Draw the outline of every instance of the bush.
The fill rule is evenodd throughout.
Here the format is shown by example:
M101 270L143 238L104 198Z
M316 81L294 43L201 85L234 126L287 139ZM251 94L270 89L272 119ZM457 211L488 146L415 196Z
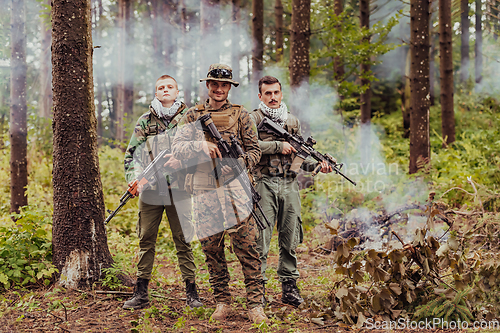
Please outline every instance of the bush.
M52 244L50 235L51 223L44 212L25 210L18 214L13 214L13 218L17 221L13 225L0 227L0 285L6 289L16 285L22 286L30 284L48 285L52 276L57 270L51 263L52 257Z

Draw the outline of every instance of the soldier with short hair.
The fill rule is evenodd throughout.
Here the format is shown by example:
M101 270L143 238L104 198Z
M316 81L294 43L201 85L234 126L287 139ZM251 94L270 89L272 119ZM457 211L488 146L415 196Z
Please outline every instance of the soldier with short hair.
M258 231L255 221L251 218L245 203L249 200L243 188L236 179L225 186L221 185L235 175L227 165L223 167L219 178L212 171L222 157L214 138L200 130L198 118L210 112L212 121L223 138L228 141L232 134L243 148L244 155L238 160L248 168L253 167L261 157L255 126L251 120L247 111L243 106L231 103L227 98L232 85L238 86L238 82L233 80L231 67L223 64L212 64L205 79L199 81L206 81L209 98L205 102L188 110L181 121L172 146L174 157L180 160L194 158L199 158L196 170L192 177L186 177L186 186L193 189L193 199L196 224L196 231L204 252L210 275L210 281L217 304L215 312L211 316L212 320L224 321L230 310L231 296L229 290L230 277L224 251L224 234L230 235L232 249L240 261L245 279L248 314L252 322L268 321L260 302L263 294L261 268L256 242ZM191 184L187 184L189 179L193 180Z
M291 169L296 150L286 141L264 131L258 131L259 143L263 156L253 169L253 175L256 182L256 190L261 196L260 203L266 216L273 225L261 231L257 242L262 264L261 269L265 284L267 280L265 273L267 266L267 258L275 222L278 231L279 253L279 260L277 272L279 279L282 283L282 302L297 307L303 302L296 281L299 277L297 266L296 248L303 241L303 233L301 217L301 206L297 173ZM296 135L301 135L300 121L289 112L283 98L281 84L277 78L270 76L264 76L259 81L259 107L249 115L257 126L266 116L290 133ZM300 168L306 171L313 171L318 164L313 158L309 157L302 162ZM326 162L322 162L321 172L325 173L332 172L331 168ZM266 302L263 296L262 303Z
M140 192L137 230L140 246L137 279L133 297L124 304L123 308L141 309L149 305L148 284L152 274L158 230L162 219L164 210L167 216L177 253L178 264L186 287L186 304L191 307L202 307L197 291L195 281L195 274L196 268L190 244L185 240L192 235L185 236L183 232L194 233L188 229L192 218L191 196L184 189L185 172L186 164L171 155L164 167L176 171L166 175L166 179L168 186L168 193L160 193L157 187L143 191L140 184L138 190ZM127 182L132 183L141 172L160 152L170 148L178 122L187 110L186 105L178 99L179 92L176 80L168 75L164 75L157 79L155 86L155 97L151 103L149 111L141 116L138 120L126 151L124 163Z

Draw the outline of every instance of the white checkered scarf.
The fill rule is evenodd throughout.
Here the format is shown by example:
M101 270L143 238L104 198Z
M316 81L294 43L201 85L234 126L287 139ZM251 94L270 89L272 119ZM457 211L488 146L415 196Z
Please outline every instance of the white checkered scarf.
M171 116L172 116L178 111L181 106L181 102L177 98L174 102L171 107L167 108L168 107L163 107L162 103L155 97L151 103L151 105L158 115L159 117L164 118Z
M261 101L259 105L259 109L267 116L272 120L277 123L281 126L283 127L288 117L288 110L286 104L282 101L279 107L280 108L274 109L270 108L264 104L265 103Z

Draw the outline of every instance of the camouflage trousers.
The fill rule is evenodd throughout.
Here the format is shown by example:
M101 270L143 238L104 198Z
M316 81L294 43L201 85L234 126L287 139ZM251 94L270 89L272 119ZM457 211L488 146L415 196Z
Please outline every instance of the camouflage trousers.
M192 211L190 195L184 191L176 190L169 190L169 197L160 197L158 191L145 191L141 196L139 202L139 216L137 224L137 232L139 239L139 257L137 277L150 280L154 262L155 250L159 227L165 210L177 253L178 264L184 281L194 281L196 268L193 255L190 244L185 240L191 236L183 234L186 232L189 233L189 230L185 230L188 223L183 223L179 220L186 221L191 221L192 217ZM191 233L195 232L191 229Z
M245 206L246 195L244 189L226 189L220 188L216 190L195 190L193 194L196 225L196 231L204 252L210 276L209 280L214 292L214 296L217 303L231 304L231 295L229 291L229 286L230 277L224 250L225 246L224 238L225 234L229 234L232 249L241 263L247 297L247 305L249 309L260 305L263 292L261 265L256 243L258 232L255 221L249 215L248 210Z
M301 207L298 184L297 180L293 178L273 177L265 175L257 181L256 190L261 196L260 203L266 216L273 225L260 232L257 242L262 264L261 269L264 280L267 280L265 273L267 266L267 259L274 227L275 223L278 232L279 254L279 260L277 272L280 281L291 278L296 279L300 276L297 267L296 247L303 241L303 233L301 217Z

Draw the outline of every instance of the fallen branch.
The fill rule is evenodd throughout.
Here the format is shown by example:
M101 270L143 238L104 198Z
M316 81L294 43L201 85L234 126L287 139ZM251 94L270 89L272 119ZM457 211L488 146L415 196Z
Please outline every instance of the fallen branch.
M98 294L111 294L115 295L132 296L133 294L133 292L118 291L106 291L96 290L95 292ZM155 294L151 294L152 297L162 298L164 299L181 300L185 300L185 298L175 298L161 295Z
M449 213L458 215L467 216L481 215L481 212L465 212L453 210L448 210L443 213L448 214L450 214Z
M47 311L47 313L53 316L58 319L62 322L63 322L65 321L61 318L55 315L49 311Z

